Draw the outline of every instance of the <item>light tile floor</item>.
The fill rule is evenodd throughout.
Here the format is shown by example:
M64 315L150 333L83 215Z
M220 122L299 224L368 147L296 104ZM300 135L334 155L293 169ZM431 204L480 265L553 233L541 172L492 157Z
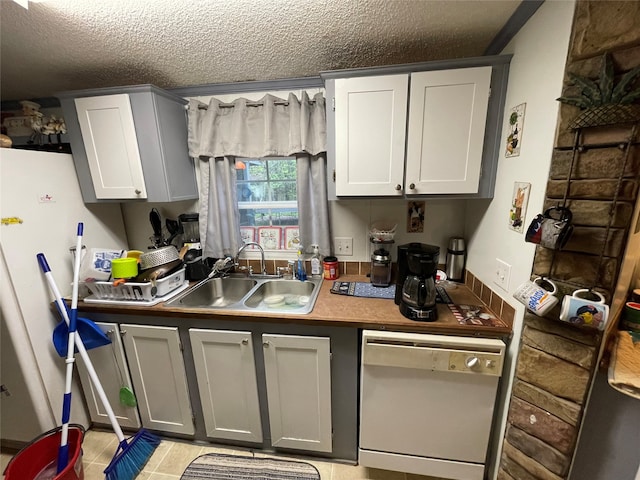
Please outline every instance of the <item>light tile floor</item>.
M313 464L319 471L321 480L439 480L437 478L369 468L319 460L313 457L289 457L277 454L267 454L239 448L227 448L218 445L204 446L183 441L163 440L145 466L137 480L179 480L182 473L192 460L201 455L208 453L221 453L245 455L254 455L258 457L271 457L303 461ZM93 430L89 430L86 434L83 443L83 453L84 475L85 480L104 480L103 472L115 452L116 444L116 438L113 433ZM2 472L11 458L11 454L1 453L0 464Z

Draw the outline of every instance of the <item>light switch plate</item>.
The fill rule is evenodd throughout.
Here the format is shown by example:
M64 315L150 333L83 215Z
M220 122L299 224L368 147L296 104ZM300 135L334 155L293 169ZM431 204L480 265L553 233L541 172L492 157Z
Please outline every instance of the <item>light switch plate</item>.
M353 256L353 238L349 237L335 237L334 241L335 251L336 255L343 256Z
M495 270L494 283L498 285L506 291L508 291L510 276L511 265L497 258L496 259Z

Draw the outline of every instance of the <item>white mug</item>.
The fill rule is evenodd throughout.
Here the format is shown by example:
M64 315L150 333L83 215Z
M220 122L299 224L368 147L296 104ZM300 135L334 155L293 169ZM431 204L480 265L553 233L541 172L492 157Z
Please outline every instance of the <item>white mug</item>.
M517 288L513 295L516 299L522 303L532 312L539 316L543 316L558 303L558 298L553 295L558 291L556 285L550 280L544 279L545 282L552 286L552 291L546 290L539 285L539 281L543 280L541 276L532 281L525 282Z
M564 297L560 315L560 319L566 322L579 326L586 326L603 330L606 324L609 311L609 307L605 303L605 299L603 295L592 290L591 293L599 297L599 301L588 300L579 296L582 293L586 293L590 292L588 289L580 289L573 292L571 296L568 295Z

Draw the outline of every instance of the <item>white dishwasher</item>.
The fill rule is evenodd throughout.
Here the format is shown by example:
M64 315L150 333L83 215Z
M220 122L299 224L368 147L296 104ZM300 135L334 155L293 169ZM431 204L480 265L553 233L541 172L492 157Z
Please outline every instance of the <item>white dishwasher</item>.
M502 370L505 345L501 340L438 335L370 331L364 330L362 341L359 463L370 467L459 480L483 480L498 385Z

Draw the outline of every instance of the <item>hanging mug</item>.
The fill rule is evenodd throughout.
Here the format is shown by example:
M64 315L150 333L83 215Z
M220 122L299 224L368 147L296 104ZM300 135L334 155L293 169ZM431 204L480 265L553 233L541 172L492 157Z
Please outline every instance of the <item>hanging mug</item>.
M573 230L572 219L572 213L567 207L550 207L542 214L538 214L533 220L527 230L525 237L525 241L538 244L545 248L554 249L560 249L564 247L568 240Z
M525 305L527 309L539 316L543 316L558 303L558 299L555 295L557 288L555 284L550 280L544 278L544 282L552 287L551 292L540 285L543 278L539 277L532 281L525 282L517 288L513 295L516 299Z
M573 292L571 296L568 295L564 297L560 315L560 319L564 321L575 325L596 328L599 330L603 330L606 324L609 311L609 307L605 303L605 299L603 295L597 292L586 289L580 289ZM599 297L599 301L595 301L583 298L579 295L588 292Z

